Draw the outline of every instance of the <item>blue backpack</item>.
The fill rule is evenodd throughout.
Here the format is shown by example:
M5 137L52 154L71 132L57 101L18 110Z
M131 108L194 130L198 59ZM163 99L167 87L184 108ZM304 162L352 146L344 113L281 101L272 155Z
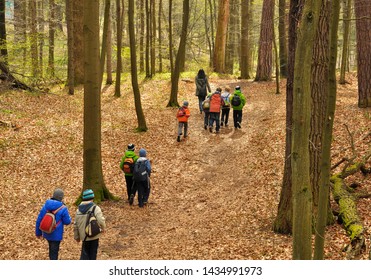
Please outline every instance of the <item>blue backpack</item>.
M134 166L133 173L133 177L134 181L138 182L142 182L147 180L148 176L146 165L146 161L148 160L137 160Z

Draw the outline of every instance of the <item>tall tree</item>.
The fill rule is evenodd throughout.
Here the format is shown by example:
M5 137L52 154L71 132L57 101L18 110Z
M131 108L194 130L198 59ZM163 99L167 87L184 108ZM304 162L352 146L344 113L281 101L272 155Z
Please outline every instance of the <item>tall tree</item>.
M339 1L332 1L330 25L330 41L328 50L330 55L329 60L328 83L328 92L325 117L325 121L322 133L322 147L321 170L319 195L318 214L316 222L316 231L314 255L314 259L323 259L324 254L325 229L327 222L327 215L329 211L328 200L330 187L331 153L332 133L335 114L336 96L336 63L337 55L338 27L340 6ZM329 0L326 0L329 6L331 4Z
M123 34L122 26L123 20L122 22L121 11L121 0L116 0L116 23L117 31L116 29L117 37L117 51L116 76L115 91L114 96L119 97L121 96L121 81L122 61L122 53L121 55L122 47L122 32Z
M156 71L156 15L155 4L155 0L150 0L150 47L151 70L151 76L154 76Z
M108 21L107 40L107 54L106 71L107 75L106 82L107 85L111 85L113 83L112 70L112 18L113 17L109 16Z
M313 48L311 91L311 109L310 132L309 136L310 142L309 146L310 160L310 178L313 196L313 217L317 217L318 195L320 186L319 183L321 175L322 147L322 136L325 120L328 89L329 54L329 35L330 3L326 0L321 0L321 7L319 17L319 22Z
M163 71L163 65L162 44L163 40L162 35L162 23L161 16L163 12L163 4L162 0L159 1L158 16L158 44L159 62L159 70L158 70L161 74Z
M230 0L230 13L228 27L227 35L226 58L226 72L230 74L233 74L234 67L235 61L237 57L237 49L238 51L237 45L238 33L239 33L238 29L239 5L238 0Z
M342 50L341 61L340 72L339 83L341 84L345 84L346 82L345 76L348 58L349 50L350 25L351 19L351 7L352 1L350 0L346 0L342 2L347 4L343 6L343 19L344 17L343 26L344 24L343 32L343 39Z
M287 46L286 25L286 0L279 0L279 5L278 3L279 9L278 13L279 15L279 22L278 26L279 36L279 56L280 64L279 62L280 70L280 75L283 77L287 77Z
M29 5L29 12L30 18L29 16L30 24L30 37L29 35L30 40L31 62L31 70L32 74L35 78L39 77L39 71L38 64L39 66L38 55L38 46L37 21L37 17L36 0L30 0Z
M273 42L273 32L272 25L273 27L274 5L274 0L264 0L263 4L263 8L262 12L260 36L259 43L257 69L255 79L255 81L270 81L272 78L273 54L272 52L273 48L272 44Z
M68 62L67 71L67 77L68 91L70 95L74 94L75 67L74 66L74 34L73 13L73 6L74 1L72 0L66 0L66 11L67 33L67 44L68 54L67 58Z
M95 194L95 200L99 202L111 197L111 196L104 183L102 167L101 146L101 120L100 75L100 55L99 32L99 0L84 0L83 21L84 55L85 74L84 89L84 123L83 146L83 189L92 188Z
M136 111L138 123L137 131L147 131L147 127L141 103L141 97L138 83L137 70L136 47L134 15L135 12L134 7L134 0L129 0L128 7L128 20L129 34L130 46L131 68L131 76L132 86L134 94L134 98Z
M104 73L105 64L105 60L107 53L108 45L107 40L108 42L108 36L110 20L111 1L109 0L105 0L104 15L104 19L102 39L102 45L100 59L100 64L101 74L100 85L102 84Z
M1 59L7 63L8 57L7 45L6 41L7 41L6 37L6 33L5 14L5 0L0 0L0 35Z
M371 34L370 30L371 22L371 5L369 0L355 0L354 5L355 5L356 25L357 49L357 59L358 93L359 96L358 101L358 107L361 108L371 107L371 83L370 85L371 77Z
M215 44L214 56L213 61L214 71L218 73L225 73L225 62L226 48L227 32L229 17L229 0L219 0L219 4L218 17Z
M48 68L48 72L51 77L55 76L54 58L55 38L56 23L56 19L55 15L56 7L55 0L49 0L49 47Z
M282 182L282 186L278 208L277 216L274 222L274 226L273 227L275 232L287 234L292 232L293 215L292 200L292 182L291 163L292 159L291 155L292 139L292 129L293 107L294 77L295 54L296 50L298 21L300 21L305 0L292 0L290 3L289 19L288 58L288 73L286 85L286 128L285 151L285 155L284 174Z
M310 181L309 137L310 129L311 101L311 64L314 38L317 30L320 6L321 0L305 0L303 15L299 24L297 43L297 47L295 55L295 66L294 70L295 74L294 87L293 112L292 135L292 179L293 201L293 259L312 259L311 241L312 231L312 195Z
M249 37L249 18L250 0L241 0L241 44L240 49L241 53L240 54L240 64L241 78L244 79L248 79L250 78L250 74L249 72L250 68L249 51L249 44L250 46Z
M74 57L73 61L74 67L74 85L80 85L84 83L84 51L83 28L83 18L80 12L84 10L84 5L85 1L73 1L73 18L72 22L73 26L73 47Z
M169 52L170 68L170 72L172 73L174 69L173 54L173 36L172 21L172 17L173 1L171 0L169 0L169 4L168 2L169 8L168 6L169 20L168 18L169 24L168 30L169 36Z
M167 107L178 107L179 105L177 98L178 92L178 86L180 74L180 67L182 63L185 59L186 47L186 43L188 30L189 16L189 0L183 0L183 6L182 27L181 36L178 50L175 63L174 69L171 73L171 92L169 101Z

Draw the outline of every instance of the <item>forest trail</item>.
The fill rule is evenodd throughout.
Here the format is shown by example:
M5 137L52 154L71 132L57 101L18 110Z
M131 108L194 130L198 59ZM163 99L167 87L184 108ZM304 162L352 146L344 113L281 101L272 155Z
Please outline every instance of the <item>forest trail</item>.
M175 117L176 109L166 107L171 85L165 81L153 81L141 85L142 102L149 130L145 133L138 133L134 130L137 124L130 85L123 85L123 97L113 98L112 88L107 88L102 95L102 152L103 170L106 186L113 194L121 198L118 202L105 201L101 205L108 227L100 241L98 259L113 259L186 260L291 259L291 237L273 233L272 228L279 200L284 162L285 128L285 94L275 95L274 83L256 83L247 81L211 79L212 89L229 85L233 88L238 83L247 98L243 113L242 129L234 131L231 114L228 128L223 127L220 134L211 133L203 128L203 116L199 113L193 83L180 82L178 103L188 100L190 104L189 136L186 141L176 142L177 121ZM38 212L55 187L62 187L65 191L65 200L73 219L76 209L74 203L82 189L82 120L83 100L82 91L78 91L74 97L60 91L52 94L43 95L25 94L21 92L3 93L0 97L1 110L0 119L17 125L17 129L1 127L0 151L1 155L0 168L4 176L0 183L1 192L0 209L0 259L48 259L47 242L34 237L34 225ZM145 147L153 169L151 178L152 188L148 207L142 209L137 206L137 198L131 207L126 200L126 190L123 173L119 168L119 163L128 143L135 143L137 153L141 147ZM344 259L342 248L349 240L341 226L332 225L327 232L331 236L325 248L328 259ZM367 126L365 114L354 107L356 93L350 89L339 97L338 103L340 118L345 120L347 112L351 110L359 128ZM73 241L73 226L67 226L60 251L60 259L79 259L81 244ZM335 124L337 146L344 147L343 132L339 132L342 122ZM370 206L366 199L361 208L363 216L370 214ZM283 81L280 92L285 92Z

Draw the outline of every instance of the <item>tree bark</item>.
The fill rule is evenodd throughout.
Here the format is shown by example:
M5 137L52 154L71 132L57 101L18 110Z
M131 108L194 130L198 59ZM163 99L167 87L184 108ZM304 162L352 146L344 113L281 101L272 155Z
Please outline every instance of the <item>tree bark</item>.
M100 77L99 26L99 0L84 0L83 24L84 50L85 79L84 84L84 124L83 147L83 189L90 188L94 190L95 196L94 200L98 203L103 200L114 198L106 188L103 177L101 150L101 118Z
M320 5L320 0L305 0L303 15L299 25L297 47L295 55L295 70L293 109L292 144L292 178L293 200L293 259L302 260L307 260L312 258L312 247L311 243L312 231L312 195L310 181L309 135L310 130L311 98L311 89L310 85L312 52L313 48L314 38L317 30Z
M358 107L361 108L371 107L371 41L371 34L370 30L371 22L371 6L369 0L355 0L356 26L357 48L357 61L358 91L359 96L358 101Z
M141 99L139 87L138 83L137 70L136 47L135 33L134 22L134 0L129 0L128 9L129 36L130 44L131 69L131 78L134 95L134 99L138 123L137 131L147 131L147 127L141 103Z
M166 107L180 107L177 99L178 91L178 85L180 74L180 67L182 63L185 59L186 45L189 17L189 0L183 0L183 10L182 25L182 29L180 41L175 63L174 69L171 73L171 92L169 101Z
M213 61L214 71L218 73L225 73L225 64L226 46L227 32L229 16L229 0L219 0L219 4L218 19L216 35L215 46Z

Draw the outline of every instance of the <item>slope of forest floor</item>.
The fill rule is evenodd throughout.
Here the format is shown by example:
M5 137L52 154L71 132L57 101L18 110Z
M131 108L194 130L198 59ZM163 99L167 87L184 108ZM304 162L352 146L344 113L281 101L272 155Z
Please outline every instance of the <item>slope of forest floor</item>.
M258 83L246 81L211 79L212 88L240 85L247 98L241 130L234 130L231 115L230 126L222 128L220 134L211 133L203 129L203 117L198 111L193 82L180 81L179 104L188 99L192 115L189 121L190 133L188 140L177 143L176 138L176 109L166 107L170 93L170 83L166 81L150 81L141 85L142 103L149 130L145 133L134 132L137 125L132 93L129 85L124 85L121 98L113 98L113 87L107 87L102 94L102 150L104 179L109 190L121 199L117 202L105 201L101 205L108 227L100 241L98 259L201 260L249 259L254 260L286 260L292 257L292 236L273 233L272 226L277 211L283 174L285 145L285 80L281 84L281 94L275 95L275 82ZM0 93L0 169L1 173L0 186L0 260L39 260L48 258L47 241L36 239L34 233L35 221L40 209L55 187L62 187L65 191L65 200L73 219L77 208L74 204L82 189L83 168L82 153L83 118L83 94L81 90L71 97L62 91L48 94L34 94L12 91ZM333 163L352 155L350 138L345 125L352 131L355 149L361 156L370 146L371 110L357 108L357 85L355 77L349 77L350 83L339 87L334 132ZM152 189L148 207L141 209L137 206L137 200L132 207L127 203L124 178L119 163L128 143L135 143L137 153L141 147L145 148L152 163ZM344 248L350 241L341 225L335 224L326 229L325 258L335 260L345 259ZM66 226L59 258L71 260L79 258L81 244L73 241L73 226ZM368 248L369 240L371 207L369 198L358 201L358 210L364 224ZM359 191L371 192L371 179L358 174L349 179L360 184ZM369 248L358 258L367 260Z

